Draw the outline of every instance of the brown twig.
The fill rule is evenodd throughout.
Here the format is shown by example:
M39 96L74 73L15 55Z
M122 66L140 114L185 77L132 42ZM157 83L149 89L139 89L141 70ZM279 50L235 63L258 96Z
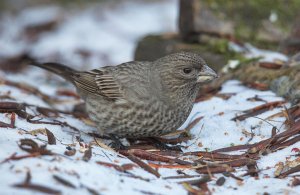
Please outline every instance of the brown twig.
M49 150L46 149L46 145L40 146L34 141L31 139L21 139L20 142L19 147L23 150L28 152L32 154L33 153L39 153L41 155L53 155L53 153Z
M279 177L279 178L283 178L286 177L291 174L298 172L300 172L300 165L297 166L292 168L287 171L280 174Z
M276 63L272 62L259 62L259 66L263 68L270 69L279 69L283 67L283 64Z
M22 159L36 157L42 155L38 152L34 152L36 153L32 153L30 154L17 156L17 153L14 153L9 157L3 160L0 164L7 162L11 160L20 160Z
M44 193L49 194L53 194L58 195L62 193L58 190L48 187L37 184L32 184L31 181L31 175L29 171L28 171L26 175L25 181L24 182L19 184L15 184L13 185L14 187L28 189Z
M138 158L132 154L128 154L130 155L126 157L131 160L133 162L137 164L142 168L148 172L154 175L158 178L160 177L160 173L159 175L158 171L155 170L149 166L149 165L142 161Z
M181 165L175 164L177 165L171 164L160 164L152 163L148 163L149 166L156 169L162 168L173 169L191 169L194 167L191 165Z
M53 178L58 182L67 187L74 188L75 190L76 186L69 181L67 181L67 180L63 178L58 175L53 175Z
M27 84L14 82L13 81L5 80L0 80L0 83L10 86L18 88L27 92L31 94L34 94L41 98L42 100L46 102L50 105L52 105L54 103L58 103L60 102L57 98L53 97L50 96L45 94L36 88Z
M85 151L83 156L82 159L82 160L87 162L91 159L92 155L92 148L90 145L89 148Z
M131 154L135 156L146 160L157 161L163 162L174 163L174 160L170 158L160 155L149 152L139 149L131 149L127 151L126 150L122 150L118 151L121 152L119 153L125 156L129 156Z
M135 167L137 166L134 164L126 164L119 166L121 165L115 165L117 164L110 163L99 161L95 162L100 165L102 165L106 167L111 167L116 169L117 170L122 172L130 170L134 168Z
M276 107L280 106L286 103L285 101L274 101L276 102L272 102L264 104L248 110L243 111L244 114L241 115L233 118L232 120L237 121L242 121L250 117L256 116L262 113L272 109Z
M48 141L48 144L51 145L56 145L56 139L54 135L51 131L46 128L45 128Z
M268 90L269 88L269 86L268 85L264 83L254 82L244 82L244 85L248 86L248 87L263 91Z

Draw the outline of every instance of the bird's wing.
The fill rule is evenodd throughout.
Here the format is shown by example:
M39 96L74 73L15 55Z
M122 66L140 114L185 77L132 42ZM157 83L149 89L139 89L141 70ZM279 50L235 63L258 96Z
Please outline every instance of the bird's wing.
M112 100L122 99L124 96L123 92L120 85L116 82L112 75L103 69L99 68L101 69L94 69L90 71L82 72L75 73L73 77L75 85L81 90L85 91L92 94L104 96L105 97Z

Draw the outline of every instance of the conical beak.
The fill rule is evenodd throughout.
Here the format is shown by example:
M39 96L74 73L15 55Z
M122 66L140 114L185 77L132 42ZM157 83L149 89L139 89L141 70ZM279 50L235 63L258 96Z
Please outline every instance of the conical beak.
M198 77L197 82L200 83L206 83L211 81L218 77L217 73L208 66L206 65L204 65L204 66Z

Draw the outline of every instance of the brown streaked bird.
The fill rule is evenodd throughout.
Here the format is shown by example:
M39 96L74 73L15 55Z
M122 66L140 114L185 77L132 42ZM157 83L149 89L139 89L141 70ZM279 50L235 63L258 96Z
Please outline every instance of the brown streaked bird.
M176 130L185 122L193 106L194 101L202 84L211 81L218 76L206 63L199 54L187 52L181 52L179 53L171 54L153 61L136 61L128 62L115 66L108 66L88 71L78 71L61 64L55 63L33 63L32 65L48 70L61 76L74 84L79 94L85 102L87 112L92 120L96 123L97 127L101 134L114 135L118 137L129 137L134 138L160 136Z

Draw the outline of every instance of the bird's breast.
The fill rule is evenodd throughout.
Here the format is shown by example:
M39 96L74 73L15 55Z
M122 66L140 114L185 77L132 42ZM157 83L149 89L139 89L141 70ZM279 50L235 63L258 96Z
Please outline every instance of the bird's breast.
M181 126L186 119L191 109L184 106L178 105L176 108L154 98L150 98L142 99L138 101L134 100L124 100L120 102L116 101L115 102L109 101L103 98L97 98L93 97L86 99L86 107L90 117L96 124L101 133L106 134L115 134L120 137L146 137L157 136L169 133L176 130Z

